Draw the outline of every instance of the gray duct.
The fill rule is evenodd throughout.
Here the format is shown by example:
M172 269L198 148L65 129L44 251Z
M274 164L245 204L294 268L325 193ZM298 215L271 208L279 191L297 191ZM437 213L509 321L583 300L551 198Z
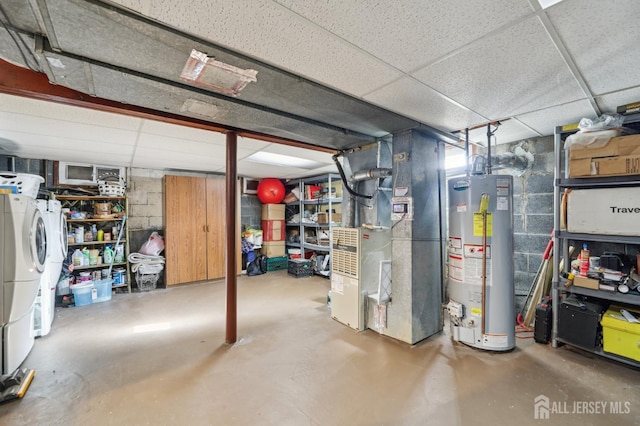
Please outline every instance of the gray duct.
M392 176L392 169L388 168L369 168L371 169L361 170L353 173L347 183L348 186L356 192L358 192L358 183L363 181L388 177ZM356 218L357 202L354 196L348 195L344 203L344 213L346 217L343 226L351 228L355 227Z

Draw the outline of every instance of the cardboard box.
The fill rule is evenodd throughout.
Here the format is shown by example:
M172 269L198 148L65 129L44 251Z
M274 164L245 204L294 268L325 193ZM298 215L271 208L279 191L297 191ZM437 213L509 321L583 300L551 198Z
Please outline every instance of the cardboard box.
M264 204L262 207L262 220L285 220L285 204Z
M285 255L285 245L284 241L280 242L263 242L261 252L269 258L276 257L280 257Z
M631 135L625 136L614 137L609 140L606 145L597 148L583 147L574 147L569 149L569 159L572 160L577 159L610 157L632 155L640 155L640 135Z
M603 351L611 353L635 360L640 362L640 347L638 343L640 340L640 323L633 323L626 320L619 311L623 308L616 306L610 306L608 310L602 316L601 322L603 333ZM629 312L634 315L637 319L640 319L640 311L624 308Z
M640 135L631 135L612 138L605 146L598 148L590 148L586 147L569 149L569 177L595 177L635 175L640 174Z
M636 236L640 234L640 191L640 187L619 187L615 188L574 189L567 195L567 228L569 232L593 234L618 235Z
M261 225L263 233L263 241L267 242L276 241L284 241L285 237L285 220L262 220Z
M328 213L318 213L317 218L317 222L320 223L328 223L329 219L328 217ZM332 213L331 218L333 223L341 223L342 221L341 214L339 213Z
M574 278L573 285L575 286L592 289L597 290L599 290L599 280L580 276L575 276Z

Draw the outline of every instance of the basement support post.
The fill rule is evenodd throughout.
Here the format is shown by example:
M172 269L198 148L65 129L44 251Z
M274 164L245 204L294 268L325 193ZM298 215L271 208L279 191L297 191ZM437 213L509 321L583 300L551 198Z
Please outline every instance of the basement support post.
M237 339L237 303L236 250L236 216L237 190L236 186L237 178L237 134L233 132L226 133L226 275L226 325L225 342L229 344L235 343Z

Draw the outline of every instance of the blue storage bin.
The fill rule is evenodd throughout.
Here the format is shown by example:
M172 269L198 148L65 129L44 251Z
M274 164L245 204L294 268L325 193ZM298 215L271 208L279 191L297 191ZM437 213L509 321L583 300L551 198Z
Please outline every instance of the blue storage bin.
M112 294L112 289L113 279L103 279L101 280L94 280L93 284L97 291L97 298L93 300L93 303L105 302L111 300Z
M74 285L70 287L74 297L75 306L83 306L88 305L92 303L92 295L93 283L90 281L86 281L79 284Z

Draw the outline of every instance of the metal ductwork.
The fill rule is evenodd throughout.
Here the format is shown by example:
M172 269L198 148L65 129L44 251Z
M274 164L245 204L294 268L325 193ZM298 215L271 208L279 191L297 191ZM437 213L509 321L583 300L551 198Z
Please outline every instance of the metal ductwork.
M515 152L508 152L500 154L492 155L490 157L484 156L478 156L474 161L472 169L472 174L485 174L488 169L488 163L492 171L497 169L511 171L514 175L519 176L532 167L534 162L534 155L520 147L516 147ZM491 162L487 162L489 158Z

